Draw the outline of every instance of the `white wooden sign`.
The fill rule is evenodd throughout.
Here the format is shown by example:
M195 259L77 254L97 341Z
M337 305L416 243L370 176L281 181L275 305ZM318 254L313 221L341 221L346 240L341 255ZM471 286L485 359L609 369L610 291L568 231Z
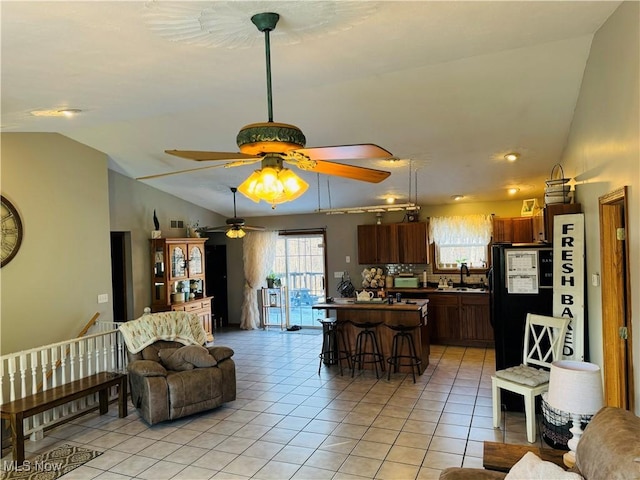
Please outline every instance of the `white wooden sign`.
M563 358L573 360L584 361L584 351L585 337L584 333L585 291L585 247L584 214L575 214L555 215L554 220L553 251L553 316L570 318L563 351Z

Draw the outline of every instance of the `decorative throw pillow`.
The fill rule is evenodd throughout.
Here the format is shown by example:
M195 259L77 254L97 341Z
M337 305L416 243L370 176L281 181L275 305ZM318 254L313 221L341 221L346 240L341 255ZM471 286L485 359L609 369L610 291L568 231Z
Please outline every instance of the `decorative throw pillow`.
M506 476L504 480L547 480L551 479L558 480L583 480L582 476L576 473L566 471L559 466L551 462L544 461L532 452L528 452L514 465Z
M228 358L230 358L234 355L234 351L230 347L222 346L214 346L208 348L208 352L215 358L218 363Z
M159 354L161 362L168 370L180 371L189 370L195 368L212 367L218 364L216 359L210 355L207 349L198 345L190 345L175 349L171 348L160 349Z

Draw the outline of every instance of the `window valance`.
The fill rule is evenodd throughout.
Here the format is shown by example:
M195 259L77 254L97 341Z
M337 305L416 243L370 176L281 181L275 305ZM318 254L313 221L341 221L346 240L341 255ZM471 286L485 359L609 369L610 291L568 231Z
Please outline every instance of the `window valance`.
M475 245L482 246L490 244L492 233L492 219L491 215L470 215L466 216L438 217L431 217L429 223L430 233L429 237L431 242L437 245Z

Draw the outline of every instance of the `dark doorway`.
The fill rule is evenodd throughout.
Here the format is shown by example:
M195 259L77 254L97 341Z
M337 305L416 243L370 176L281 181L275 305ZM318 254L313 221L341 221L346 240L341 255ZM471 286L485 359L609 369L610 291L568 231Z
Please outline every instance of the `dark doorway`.
M127 321L132 316L130 311L132 306L130 300L132 296L130 253L130 236L129 232L111 232L111 259L112 281L112 288L113 320L117 322Z
M213 324L217 326L227 326L229 322L228 316L227 273L226 250L226 245L205 245L205 252L206 296L213 296L212 307Z

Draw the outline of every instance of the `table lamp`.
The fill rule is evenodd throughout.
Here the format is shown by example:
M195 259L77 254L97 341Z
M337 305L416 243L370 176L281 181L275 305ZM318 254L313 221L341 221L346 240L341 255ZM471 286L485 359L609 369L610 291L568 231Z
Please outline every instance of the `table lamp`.
M570 430L572 437L568 442L569 451L563 456L564 464L571 468L575 463L576 448L583 432L581 426L581 415L593 415L604 405L601 372L599 365L586 362L564 360L551 363L549 387L546 401L551 407L570 414L572 421L572 426Z

